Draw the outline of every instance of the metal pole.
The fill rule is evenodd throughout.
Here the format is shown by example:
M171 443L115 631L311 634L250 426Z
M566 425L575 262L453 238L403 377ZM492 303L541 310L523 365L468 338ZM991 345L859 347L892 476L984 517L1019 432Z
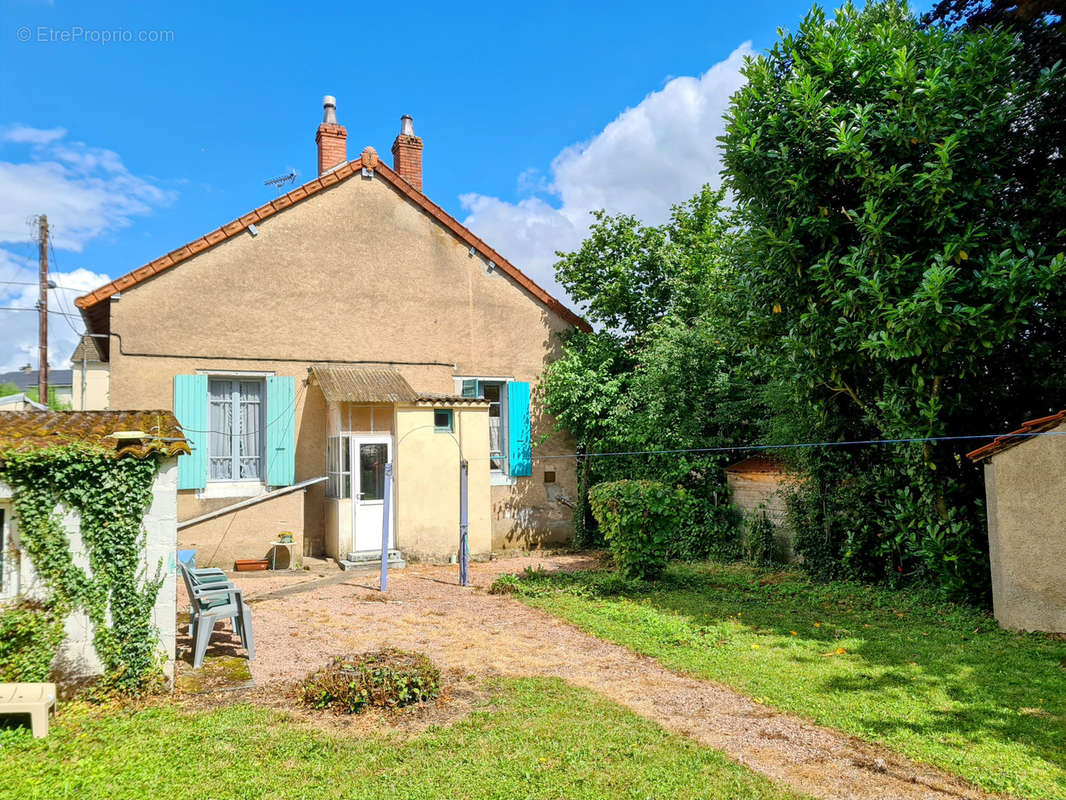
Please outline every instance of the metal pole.
M391 504L391 490L393 466L391 462L385 464L384 499L381 556L380 592L387 591L388 556Z
M459 552L460 586L468 586L468 566L469 558L468 535L468 464L467 460L460 460L460 535Z
M43 406L48 406L48 302L48 242L49 232L47 216L42 214L39 219L39 298L38 302L39 322L39 373L38 400Z

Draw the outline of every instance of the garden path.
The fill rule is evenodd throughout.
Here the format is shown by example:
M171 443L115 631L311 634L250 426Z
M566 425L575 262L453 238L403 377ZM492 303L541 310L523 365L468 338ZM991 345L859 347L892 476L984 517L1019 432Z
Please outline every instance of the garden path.
M327 662L332 655L389 647L423 651L443 669L481 676L554 676L597 692L676 733L723 752L744 765L798 791L829 800L937 800L990 797L959 779L859 739L770 709L722 685L673 673L653 660L598 639L510 597L491 595L485 591L496 576L530 566L551 569L575 569L590 566L588 555L545 555L470 565L471 588L458 587L457 568L418 565L390 574L387 594L378 593L376 575L308 573L237 579L253 609L257 656L251 671L258 686L290 684ZM216 632L215 642L222 645L226 635Z

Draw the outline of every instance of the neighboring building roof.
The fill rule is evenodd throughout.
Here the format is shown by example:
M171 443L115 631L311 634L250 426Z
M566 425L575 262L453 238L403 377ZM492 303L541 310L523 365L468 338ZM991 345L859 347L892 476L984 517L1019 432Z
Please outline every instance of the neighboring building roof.
M81 338L71 356L72 363L80 365L83 359L90 362L99 362L103 360L102 354L96 337L85 334Z
M143 458L154 453L173 455L192 452L172 411L13 411L0 414L0 454L7 450L19 451L81 442L114 450L116 456L128 455ZM122 431L132 431L146 434L145 438L125 439L111 438L110 434Z
M24 371L20 370L10 372L0 373L0 384L14 384L21 390L38 388L39 380L39 370ZM72 387L72 369L48 369L49 387Z
M1021 428L996 438L990 443L968 453L967 457L976 462L981 462L1001 452L1031 439L1034 435L1055 429L1066 422L1066 409L1056 414L1025 422Z
M372 148L365 148L362 156L316 178L237 219L75 300L92 331L106 326L100 316L107 307L99 305L114 295L131 288L230 238L246 231L249 226L262 221L305 199L361 173L364 166L373 170L374 174L411 201L467 245L473 248L549 308L572 325L587 331L592 329L588 323L547 292L497 252L378 159Z
M319 385L327 401L367 403L384 403L411 402L417 400L419 396L400 373L393 370L374 368L315 366L311 368L312 380Z
M47 406L39 403L31 399L24 393L19 393L0 397L0 410L6 410L4 406L19 406L21 411L23 406L28 406L37 410L47 410Z
M744 475L786 474L790 471L782 460L770 456L756 455L725 468L725 472L729 474Z

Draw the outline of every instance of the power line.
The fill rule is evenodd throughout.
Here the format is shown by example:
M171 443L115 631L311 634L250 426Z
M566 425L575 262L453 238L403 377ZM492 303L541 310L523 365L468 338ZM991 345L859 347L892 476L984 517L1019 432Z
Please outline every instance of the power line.
M549 456L533 456L533 460L549 460L577 458L615 457L650 455L667 455L697 453L761 452L773 450L826 448L837 447L939 442L1006 439L1024 439L1052 435L1066 435L1066 431L1033 432L959 435L933 437L916 437L906 438L811 442L764 445L751 445L705 448L693 448L633 451L595 452L569 454ZM474 460L489 460L482 457Z
M70 328L80 341L84 332L77 329L74 324L70 321L70 317L75 316L73 313L64 313L63 318ZM68 312L68 306L65 304L62 293L56 292L57 303L64 312ZM49 243L52 259L58 269L58 261L56 256L54 247L50 239ZM61 287L56 286L57 289Z
M30 307L8 307L0 307L0 311L21 311L38 313L38 309ZM51 314L80 318L80 315L67 313L62 311L53 310L49 309L46 313Z

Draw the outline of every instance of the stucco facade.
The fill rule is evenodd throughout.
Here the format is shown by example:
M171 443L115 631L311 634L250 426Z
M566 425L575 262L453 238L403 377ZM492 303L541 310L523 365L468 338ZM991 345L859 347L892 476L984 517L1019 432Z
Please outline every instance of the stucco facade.
M109 370L107 364L99 362L88 362L83 370L83 365L79 362L74 362L72 366L73 377L71 406L75 410L103 410L109 408Z
M295 380L295 481L324 476L327 427L326 400L308 378L314 364L385 366L400 373L419 394L456 396L463 376L535 383L545 365L559 353L559 335L573 324L512 277L499 269L383 177L372 173L346 178L239 233L105 300L110 337L108 402L111 408L172 407L175 376L202 373L240 377L289 376ZM570 511L557 497L576 494L576 470L572 460L539 461L539 457L574 453L573 443L541 412L534 389L531 408L532 476L477 475L477 489L486 499L487 530L478 532L475 552L532 547L566 540L572 531ZM397 545L425 558L444 558L454 551L454 528L447 543L437 531L452 526L451 479L435 474L430 495L441 499L425 506L433 524L412 518L413 501L405 500L405 468L414 477L421 468L397 451ZM322 554L342 545L326 541L327 515L344 514L326 502L326 487L319 483L304 492L302 531L304 554ZM183 519L200 515L227 496L225 487L209 484L203 491L181 491L180 510ZM391 409L398 437L400 421L419 416L415 409ZM268 489L263 485L234 487L232 501ZM419 530L426 540L409 536Z
M1037 435L1027 439L1017 439L1009 448L996 452L985 461L986 501L994 615L1004 628L1031 631L1066 632L1066 423L1053 429L1050 435Z

